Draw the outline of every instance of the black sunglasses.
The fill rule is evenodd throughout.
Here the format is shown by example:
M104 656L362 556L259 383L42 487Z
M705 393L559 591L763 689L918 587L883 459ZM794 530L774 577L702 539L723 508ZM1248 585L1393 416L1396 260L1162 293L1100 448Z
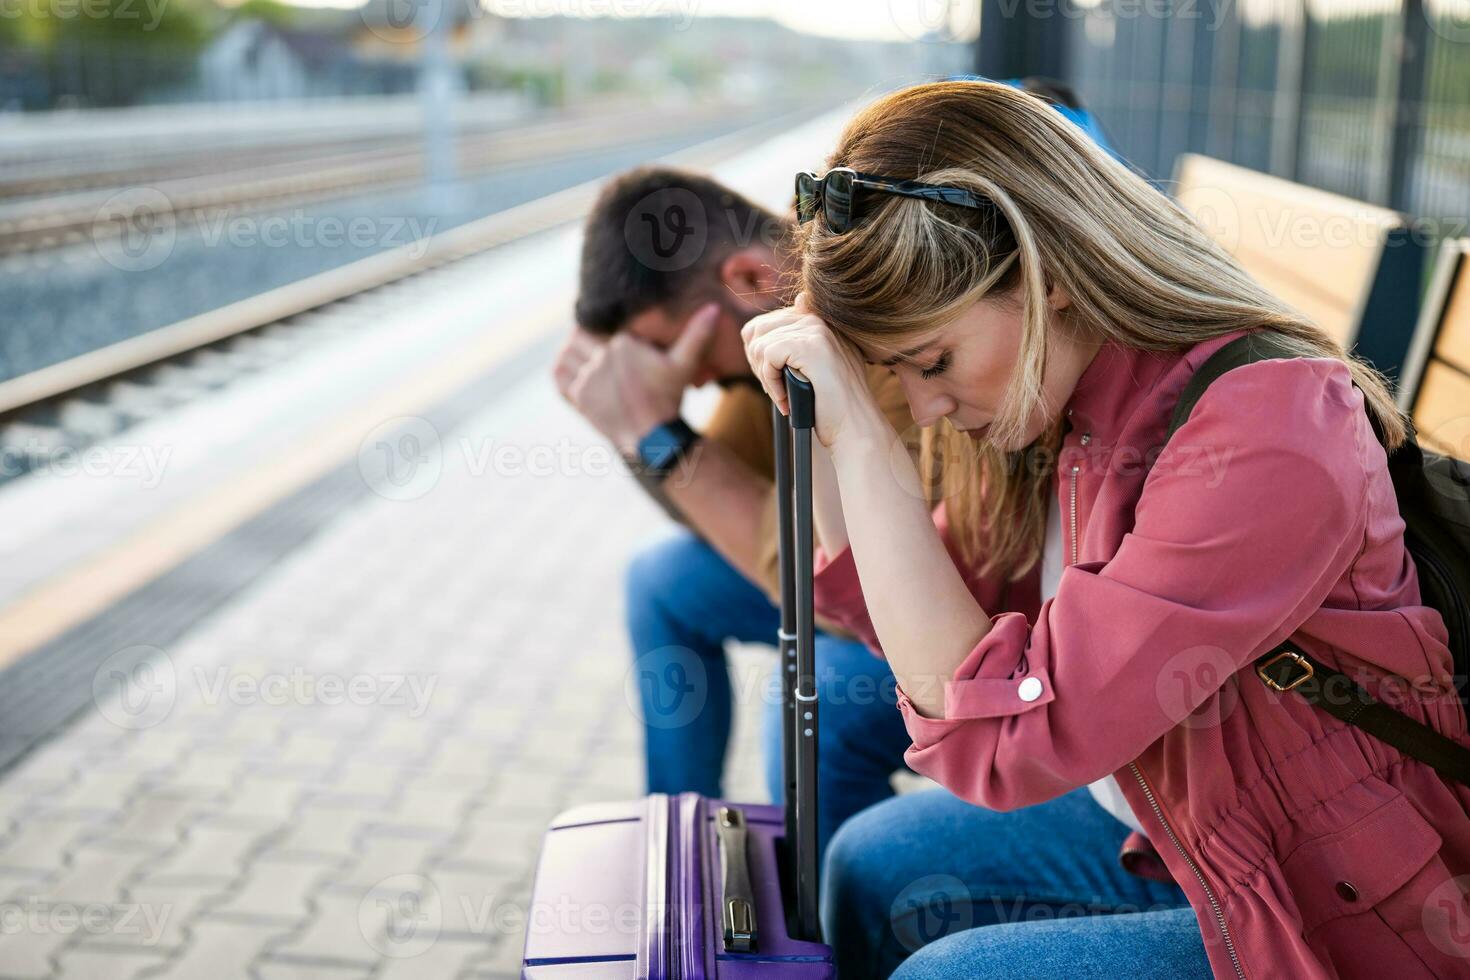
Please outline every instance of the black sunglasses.
M864 189L887 194L940 202L980 210L987 210L993 207L990 201L965 189L859 173L849 168L833 168L820 178L810 172L797 173L795 181L798 222L804 224L821 212L830 231L835 234L847 233L859 216L856 204L857 190Z

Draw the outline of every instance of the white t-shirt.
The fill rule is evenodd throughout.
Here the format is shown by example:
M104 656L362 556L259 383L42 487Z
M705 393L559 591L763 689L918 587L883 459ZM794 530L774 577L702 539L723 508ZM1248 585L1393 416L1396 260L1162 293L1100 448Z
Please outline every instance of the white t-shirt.
M1049 502L1041 569L1041 598L1043 602L1055 596L1065 561L1063 555L1063 539L1060 510L1053 495ZM1115 777L1108 776L1089 784L1088 790L1099 805L1130 828L1140 833L1145 832L1123 795Z

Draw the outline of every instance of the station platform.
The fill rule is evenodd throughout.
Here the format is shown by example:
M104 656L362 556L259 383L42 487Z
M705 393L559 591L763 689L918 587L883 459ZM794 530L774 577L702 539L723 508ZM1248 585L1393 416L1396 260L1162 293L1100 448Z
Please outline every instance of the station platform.
M622 568L636 549L672 527L627 476L603 441L560 400L548 376L551 356L569 328L580 234L564 225L325 309L317 329L282 333L275 362L98 445L97 470L46 467L0 486L0 764L0 978L515 978L538 840L549 817L569 805L642 793L641 736L622 615ZM771 207L785 210L794 171L820 165L850 107L724 159L714 174ZM757 733L768 648L737 648L737 730L725 786L732 798L764 799ZM690 415L709 410L715 391L692 395Z

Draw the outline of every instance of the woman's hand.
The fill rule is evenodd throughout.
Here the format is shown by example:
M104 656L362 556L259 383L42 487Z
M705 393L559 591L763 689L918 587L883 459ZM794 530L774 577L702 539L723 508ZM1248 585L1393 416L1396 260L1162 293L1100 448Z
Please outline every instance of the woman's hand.
M872 434L882 430L871 428L885 422L869 388L861 358L851 346L836 336L822 319L809 311L802 293L793 306L757 316L746 323L742 330L747 357L757 380L783 413L789 413L783 370L790 365L810 381L815 392L817 440L830 449L860 430Z
M922 716L944 717L944 683L990 629L990 618L969 590L934 523L928 501L911 491L912 484L896 479L891 449L899 443L872 396L859 352L836 336L798 297L795 306L751 319L741 331L752 370L771 399L788 412L783 371L788 365L806 376L816 392L816 438L831 451L831 466L813 462L813 514L820 544L831 555L850 545L874 633L907 696ZM903 466L911 466L906 452L897 451Z

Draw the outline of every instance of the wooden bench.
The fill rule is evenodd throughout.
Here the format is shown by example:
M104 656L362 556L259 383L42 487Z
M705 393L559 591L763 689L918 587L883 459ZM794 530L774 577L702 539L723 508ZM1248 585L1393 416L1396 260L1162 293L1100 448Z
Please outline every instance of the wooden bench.
M1406 359L1398 393L1400 407L1411 415L1424 446L1463 459L1470 459L1470 237L1443 242L1428 294Z
M1423 243L1413 235L1405 217L1397 212L1196 154L1180 155L1174 175L1174 196L1262 286L1314 320L1348 348L1353 348L1393 380L1400 375L1417 316L1424 257Z

